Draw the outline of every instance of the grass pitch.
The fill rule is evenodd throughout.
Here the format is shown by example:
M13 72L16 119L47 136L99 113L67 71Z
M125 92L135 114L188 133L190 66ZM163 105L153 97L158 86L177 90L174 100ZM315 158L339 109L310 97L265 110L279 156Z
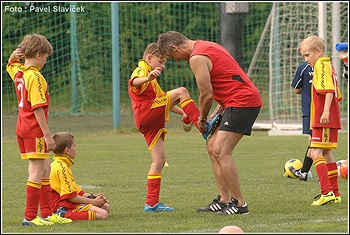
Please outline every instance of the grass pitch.
M237 225L246 233L348 233L348 181L340 178L339 186L343 203L316 207L311 206L313 199L320 191L314 166L311 170L314 177L305 182L295 179L283 178L283 167L286 161L293 158L303 161L307 145L307 136L268 136L266 131L253 131L252 136L243 138L234 151L233 156L238 168L243 195L249 206L250 215L218 215L211 213L197 213L196 209L210 203L218 194L204 140L196 130L189 133L174 128L168 130L165 141L165 148L168 166L163 169L163 175L160 201L175 208L175 212L157 213L146 213L142 211L145 201L147 175L151 162L151 158L142 135L133 129L113 131L90 135L76 135L78 151L72 170L76 181L87 192L99 193L104 192L110 200L111 210L108 220L88 221L74 221L68 224L39 227L21 227L25 205L25 185L27 177L27 161L20 160L16 138L6 138L2 140L2 219L2 233L172 233L218 233L221 228L228 225ZM334 154L336 160L348 159L348 133L340 133L339 138L339 145Z

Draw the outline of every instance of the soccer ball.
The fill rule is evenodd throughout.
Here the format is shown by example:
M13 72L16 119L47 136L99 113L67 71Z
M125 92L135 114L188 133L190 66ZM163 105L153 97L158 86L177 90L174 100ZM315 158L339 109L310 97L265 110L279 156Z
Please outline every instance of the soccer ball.
M338 174L339 179L341 177L340 172L340 168L341 164L346 160L339 160L335 163L337 164Z
M222 228L219 232L220 234L224 233L225 234L233 234L235 233L242 234L244 233L242 229L237 226L226 226Z
M346 179L348 179L348 159L344 161L341 165L339 169L339 171L341 178Z
M303 165L301 161L297 159L292 159L290 160L289 160L285 163L283 171L284 172L284 176L288 178L296 178L296 177L293 172L294 172L301 169Z

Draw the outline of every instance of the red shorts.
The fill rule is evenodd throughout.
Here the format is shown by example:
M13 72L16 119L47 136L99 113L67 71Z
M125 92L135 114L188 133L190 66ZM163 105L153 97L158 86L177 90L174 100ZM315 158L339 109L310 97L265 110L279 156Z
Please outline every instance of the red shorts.
M330 128L313 128L312 130L312 134L311 143L310 147L326 149L333 149L337 148L338 136L338 129Z
M167 131L165 127L165 122L169 121L170 107L170 94L168 91L165 95L155 99L151 109L149 111L145 118L141 122L139 131L143 134L150 151L157 142L160 137L164 138Z
M17 135L17 140L20 152L21 159L48 159L50 156L50 152L51 151L47 150L46 144L44 140L44 137L38 138L25 138L25 139Z

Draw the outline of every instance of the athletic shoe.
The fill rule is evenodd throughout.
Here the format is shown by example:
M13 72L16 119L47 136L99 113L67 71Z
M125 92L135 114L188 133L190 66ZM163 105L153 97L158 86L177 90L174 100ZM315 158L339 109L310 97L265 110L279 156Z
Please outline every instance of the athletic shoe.
M245 201L243 206L237 206L238 200L236 199L231 199L231 200L227 205L227 206L220 211L217 212L217 214L230 214L228 215L235 214L249 214L249 212L248 207L246 202Z
M337 199L336 198L333 192L332 191L326 194L322 194L318 195L313 199L315 199L311 205L314 206L322 206L333 202Z
M65 215L67 211L67 209L62 206L60 208L59 207L55 213L61 217L65 217Z
M51 225L54 223L47 221L39 216L36 217L36 218L30 221L25 218L24 218L22 222L22 226L30 226L34 225L36 226Z
M298 178L303 181L307 181L307 179L312 177L311 171L310 173L310 170L307 174L307 172L301 172L301 170L298 170L294 172L294 175ZM310 175L311 177L309 177Z
M64 218L60 216L57 214L51 214L53 215L46 217L48 218L44 218L44 220L51 222L55 224L60 224L71 223L72 221L72 220L68 218Z
M187 116L186 117L182 119L183 129L185 132L190 132L192 127L192 123Z
M215 130L218 125L220 124L221 120L221 114L219 113L217 114L216 114L212 120L208 121L206 125L205 126L205 131L202 135L205 140L209 139L212 134Z
M224 208L225 208L227 204L225 203L220 202L220 200L221 196L219 194L218 197L211 202L210 204L205 207L199 208L198 207L197 212L215 212L220 211Z
M154 212L169 211L174 211L174 208L169 208L171 207L166 206L162 203L158 203L152 207L147 205L145 205L144 210L146 212Z
M331 203L341 203L341 197L339 196L334 197L337 198Z

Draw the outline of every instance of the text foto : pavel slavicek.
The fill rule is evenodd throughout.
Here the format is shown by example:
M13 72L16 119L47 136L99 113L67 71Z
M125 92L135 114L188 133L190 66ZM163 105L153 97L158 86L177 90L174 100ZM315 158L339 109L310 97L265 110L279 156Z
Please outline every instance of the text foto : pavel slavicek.
M77 12L77 13L81 12L85 12L85 8L82 6L68 5L70 6L44 6L38 7L34 6L18 7L19 6L13 7L9 6L5 6L5 12Z

